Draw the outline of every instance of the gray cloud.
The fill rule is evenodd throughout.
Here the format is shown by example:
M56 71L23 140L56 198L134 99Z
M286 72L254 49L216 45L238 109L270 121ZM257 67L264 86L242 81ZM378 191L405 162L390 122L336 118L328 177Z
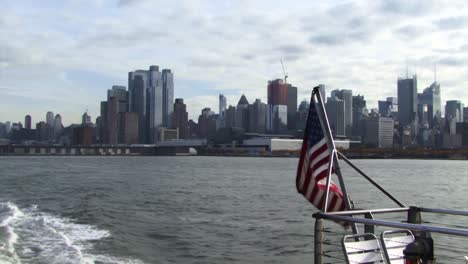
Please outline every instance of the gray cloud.
M445 57L441 59L438 60L437 64L454 67L457 67L462 66L467 64L467 57L456 57L452 56L450 57Z
M441 31L442 30L451 30L460 29L466 27L468 24L468 16L460 16L456 17L450 17L441 19L436 21L435 23Z
M379 11L385 14L386 13L396 15L417 16L427 14L431 12L434 8L434 1L428 0L414 0L410 1L404 0L380 0L379 2L380 6Z
M393 33L394 33L398 36L402 37L405 39L415 39L425 34L429 30L427 27L418 25L405 25L394 30Z

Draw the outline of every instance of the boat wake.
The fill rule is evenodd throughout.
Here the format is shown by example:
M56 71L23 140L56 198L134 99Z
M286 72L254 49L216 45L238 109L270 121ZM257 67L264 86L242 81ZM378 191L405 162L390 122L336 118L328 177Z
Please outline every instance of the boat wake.
M0 202L0 264L33 263L91 264L96 263L102 264L109 263L142 263L141 261L110 256L108 255L91 253L93 250L93 242L107 238L111 236L110 231L99 229L91 225L77 224L68 219L59 217L46 213L40 212L36 206L20 209L14 204L10 202Z

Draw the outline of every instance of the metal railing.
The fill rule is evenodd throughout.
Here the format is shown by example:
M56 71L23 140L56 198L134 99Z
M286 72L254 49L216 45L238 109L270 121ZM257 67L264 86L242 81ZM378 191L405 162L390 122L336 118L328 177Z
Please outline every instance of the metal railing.
M438 234L446 236L454 236L468 239L468 224L465 228L454 228L441 226L429 225L422 221L421 213L442 214L460 216L468 216L468 212L459 210L442 209L419 207L403 207L401 208L369 209L370 210L353 210L327 213L319 212L312 215L315 219L314 264L323 264L323 258L329 250L324 252L324 245L330 244L329 239L325 240L325 234L334 232L324 228L324 220L329 220L337 223L351 225L359 224L364 226L364 233L375 233L376 227L383 228L392 228L412 230L416 237L429 237L433 234ZM455 252L459 256L468 255L468 240L461 245L457 246L450 246L442 245L438 247L442 250ZM384 215L392 213L406 213L406 218L401 221L394 221L374 219L374 215ZM342 236L343 233L336 232L334 237ZM452 257L447 256L448 260L453 260ZM335 251L338 250L335 243ZM335 256L335 260L340 258Z

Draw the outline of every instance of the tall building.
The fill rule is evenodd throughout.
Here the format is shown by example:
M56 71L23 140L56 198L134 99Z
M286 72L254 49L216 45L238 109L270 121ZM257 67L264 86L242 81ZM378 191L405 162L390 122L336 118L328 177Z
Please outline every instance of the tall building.
M464 107L463 110L463 119L464 121L462 122L468 122L468 107Z
M226 98L223 94L219 94L219 114L220 116L224 116L224 112L226 109Z
M337 137L345 137L346 135L345 109L345 101L340 99L336 97L331 97L327 99L326 108L327 114L329 119L330 127L334 136Z
M119 101L117 97L111 97L108 99L107 106L107 114L106 121L107 135L106 139L108 144L114 145L118 144L119 122Z
M463 122L464 118L463 114L464 110L464 104L460 102L462 101L456 100L450 100L446 102L445 111L445 117L446 121L455 120L455 122Z
M107 99L110 100L108 99L115 96L118 100L118 112L122 113L123 112L128 112L129 110L128 96L129 96L125 86L112 85L112 89L107 90Z
M225 113L225 127L230 128L235 127L235 119L236 109L235 107L230 105L226 110Z
M25 129L31 129L31 121L32 123L31 117L30 115L26 115L25 118Z
M416 120L417 116L417 78L415 74L412 79L407 77L408 78L399 78L397 83L398 93L398 118L401 125L405 126L410 125Z
M100 116L99 131L99 135L100 143L103 144L108 144L108 130L107 125L108 125L107 121L108 111L108 102L106 101L101 101L100 108Z
M287 93L287 126L289 130L294 130L296 129L297 121L296 122L297 114L297 106L298 108L297 99L297 87L295 87L290 84L288 84Z
M172 127L172 116L173 112L174 94L174 83L173 74L170 69L163 69L162 72L162 85L163 89L162 94L162 101L163 107L162 112L163 122L163 126L167 128Z
M441 105L440 88L440 84L434 81L431 85L423 90L423 93L418 94L418 109L422 109L425 107L422 105L426 105L427 109L427 120L429 127L433 127L437 125L441 118ZM418 117L421 118L421 114L418 114Z
M208 138L213 135L216 130L216 120L214 112L209 108L204 108L198 120L198 131L199 137L204 138Z
M158 66L152 65L148 71L142 70L138 70L133 72L129 72L128 78L129 96L129 111L138 113L139 119L139 139L140 143L153 143L157 141L160 127L172 127L173 98L174 94L174 85L173 74L170 69L163 69L161 73Z
M53 127L54 121L54 113L50 111L49 110L46 114L46 124L52 127Z
M309 102L305 100L303 100L299 105L298 109L297 118L297 129L300 130L304 131L305 129L306 124L308 116L309 108Z
M83 112L82 119L82 125L90 125L92 123L91 118L90 114L89 116L87 112L85 112L84 114Z
M284 83L282 79L277 79L268 82L267 90L267 94L268 98L267 103L270 105L288 105L288 86Z
M366 105L366 101L363 96L359 95L352 97L353 113L353 125L352 132L353 138L362 138L364 135L364 122L366 119L368 114L367 111Z
M185 139L189 138L188 129L188 113L186 109L186 104L184 104L184 102L182 98L176 98L175 100L173 114L173 127L178 129L179 131L179 138L181 139Z
M146 98L148 83L148 71L138 70L133 72L129 72L128 77L129 99L129 108L130 112L136 112L138 115L138 123L139 139L139 143L147 143L147 121L146 114L147 116Z
M134 112L122 112L118 114L119 116L118 139L118 143L125 144L137 144L138 142L138 114Z
M249 115L248 110L249 103L244 94L243 94L239 100L236 110L235 115L235 126L241 128L242 128L246 131L248 131L249 121Z
M333 90L331 93L331 98L335 97L343 101L344 103L344 112L345 130L345 134L347 137L351 137L353 124L353 119L352 98L352 90L346 90L342 89L344 90Z
M388 117L377 116L373 116L368 118L365 122L365 137L362 139L365 144L380 148L389 148L393 147L394 122L392 118Z
M54 123L54 134L56 135L60 135L58 134L62 131L63 127L62 119L60 114L56 114L55 116Z
M268 104L266 110L266 131L270 133L278 134L282 134L286 132L287 128L287 106L285 105L272 105Z
M252 133L258 133L263 134L265 133L266 123L265 125L266 117L266 104L262 103L260 99L256 99L256 100L253 104L249 105L248 104L249 122L248 131Z

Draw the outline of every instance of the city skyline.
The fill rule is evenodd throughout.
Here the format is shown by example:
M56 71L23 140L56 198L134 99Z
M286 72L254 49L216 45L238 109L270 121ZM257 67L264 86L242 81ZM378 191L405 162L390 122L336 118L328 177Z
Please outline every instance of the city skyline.
M203 107L218 108L218 94L223 93L227 99L227 106L235 104L242 93L251 103L257 98L267 102L265 87L269 81L283 76L280 59L284 60L289 82L298 87L298 102L309 98L312 87L320 83L326 84L328 92L335 89L352 89L354 94L365 94L369 108L377 108L377 101L396 96L397 77L406 76L406 64L410 67L410 76L417 73L419 85L418 93L434 81L434 64L437 64L437 79L441 86L441 101L458 100L468 103L468 96L463 91L468 87L467 60L468 42L464 37L467 32L467 5L462 1L453 1L448 5L441 1L416 1L409 3L403 1L347 2L338 1L333 3L305 2L292 6L277 2L211 2L201 1L196 3L185 1L159 8L157 1L96 1L89 1L86 7L76 1L67 1L62 3L25 1L21 3L6 3L0 14L0 48L2 52L0 58L0 122L24 120L25 114L30 114L35 123L48 111L61 114L64 124L79 123L82 113L87 109L93 119L99 115L99 102L105 99L104 93L113 85L127 85L126 75L129 69L146 69L147 65L164 65L175 72L174 98L184 98L190 118L195 120ZM151 15L141 14L138 19L129 19L133 13L141 9L152 10ZM76 13L86 8L87 12Z

